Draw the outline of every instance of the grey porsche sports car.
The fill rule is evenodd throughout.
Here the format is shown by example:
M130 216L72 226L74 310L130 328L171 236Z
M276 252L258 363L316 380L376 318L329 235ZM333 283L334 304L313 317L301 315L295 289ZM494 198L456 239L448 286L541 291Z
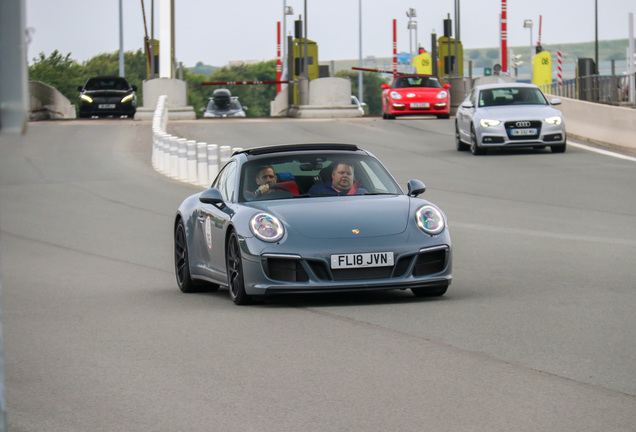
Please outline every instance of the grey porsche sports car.
M435 205L419 197L427 188L420 180L409 180L405 194L386 168L369 152L349 144L293 144L255 148L236 152L220 172L210 188L186 198L178 209L174 223L174 250L177 285L185 293L228 287L230 298L237 304L247 304L260 297L274 294L409 289L417 296L440 296L445 294L452 279L451 239L445 214Z
M537 85L525 83L499 83L481 85L474 88L457 110L455 128L457 151L471 150L474 155L484 155L488 149L519 147L546 148L548 145L553 153L561 153L566 151L566 135L565 120L561 112L553 106L559 105L562 100L555 98L548 100Z

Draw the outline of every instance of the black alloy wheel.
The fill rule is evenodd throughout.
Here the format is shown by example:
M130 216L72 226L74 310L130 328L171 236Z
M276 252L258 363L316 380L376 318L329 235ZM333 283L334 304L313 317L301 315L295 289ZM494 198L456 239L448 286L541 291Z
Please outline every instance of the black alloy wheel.
M229 238L226 253L226 261L229 295L233 302L238 305L245 305L251 303L251 298L246 293L244 283L242 261L238 236L236 232L232 231Z
M191 277L189 266L189 260L185 228L182 220L179 220L175 229L174 241L175 269L177 283L180 289L184 293L191 293L197 291L195 284Z

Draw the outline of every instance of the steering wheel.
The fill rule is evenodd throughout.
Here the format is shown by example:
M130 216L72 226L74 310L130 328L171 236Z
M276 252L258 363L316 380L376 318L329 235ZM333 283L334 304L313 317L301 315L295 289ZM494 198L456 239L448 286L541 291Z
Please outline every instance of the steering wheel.
M278 190L291 193L291 191L286 187L282 185L276 184L271 184L270 186L269 184L269 189L273 191Z

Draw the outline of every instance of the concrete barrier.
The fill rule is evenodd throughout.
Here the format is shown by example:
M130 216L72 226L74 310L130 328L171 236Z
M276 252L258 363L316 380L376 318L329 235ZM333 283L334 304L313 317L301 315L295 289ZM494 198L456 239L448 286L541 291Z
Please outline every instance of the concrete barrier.
M569 137L610 149L636 153L636 109L623 107L617 107L556 96L547 95L549 99L560 98L563 104L554 107L561 110L565 118L567 133Z
M29 95L30 99L29 120L68 119L76 119L76 110L74 105L62 94L56 88L39 81L29 81Z

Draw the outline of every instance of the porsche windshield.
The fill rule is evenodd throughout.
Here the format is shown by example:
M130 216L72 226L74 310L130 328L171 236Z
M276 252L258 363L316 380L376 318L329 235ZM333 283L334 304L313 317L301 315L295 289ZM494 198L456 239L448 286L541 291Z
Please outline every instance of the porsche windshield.
M344 154L317 153L313 154L285 155L260 158L243 164L241 176L241 201L251 201L255 199L270 199L334 195L395 194L402 194L401 190L390 175L377 159L370 156L357 154ZM260 195L258 191L263 184L268 184L268 189L281 191L281 193Z
M396 79L394 83L393 88L407 88L420 87L439 88L443 88L439 81L436 77L416 76L409 76L407 77L401 77Z

